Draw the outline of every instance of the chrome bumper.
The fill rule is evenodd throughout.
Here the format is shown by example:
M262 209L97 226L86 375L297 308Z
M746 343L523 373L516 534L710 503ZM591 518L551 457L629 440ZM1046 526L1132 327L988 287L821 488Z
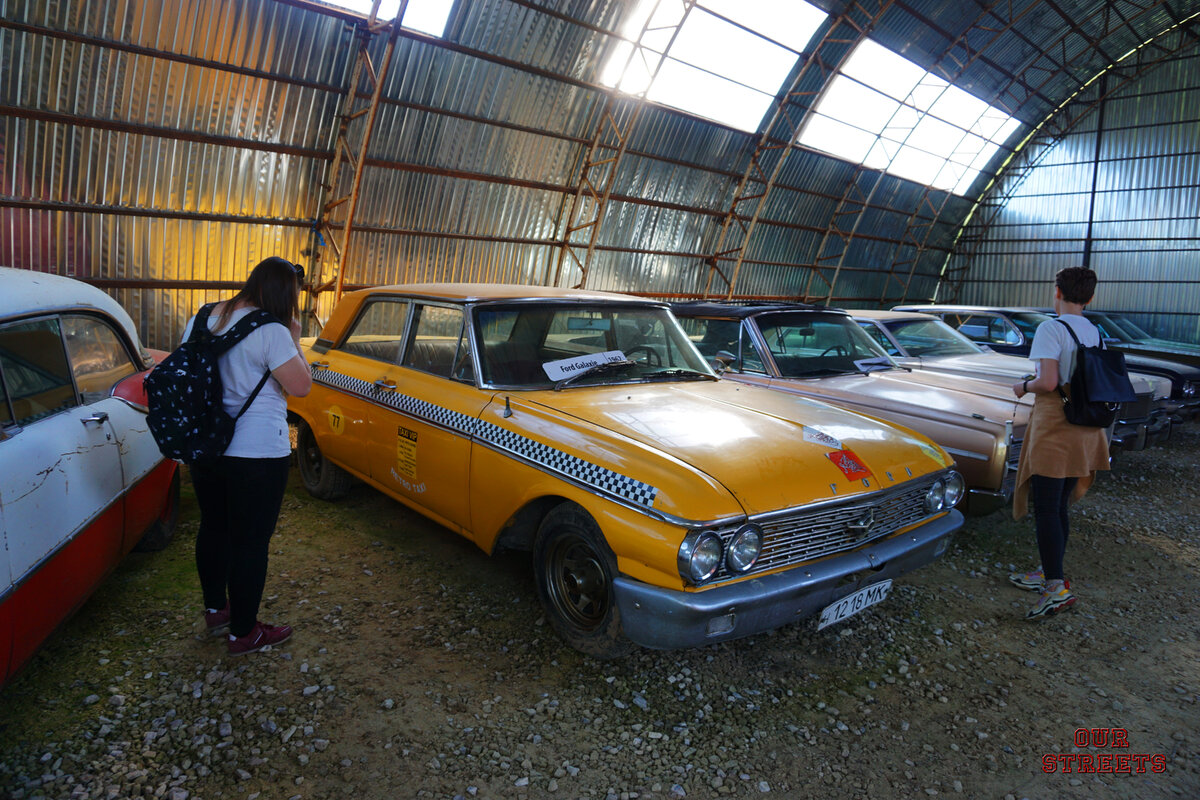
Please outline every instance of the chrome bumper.
M943 517L857 550L768 575L694 592L659 588L620 575L613 583L624 635L641 646L658 650L695 647L768 631L817 613L831 603L866 586L890 578L894 578L932 562L946 550L950 535L962 528L964 518L960 511L952 510Z
M1148 419L1131 422L1119 421L1114 427L1112 437L1110 441L1110 450L1139 451L1167 439L1171 433L1172 419L1164 413Z

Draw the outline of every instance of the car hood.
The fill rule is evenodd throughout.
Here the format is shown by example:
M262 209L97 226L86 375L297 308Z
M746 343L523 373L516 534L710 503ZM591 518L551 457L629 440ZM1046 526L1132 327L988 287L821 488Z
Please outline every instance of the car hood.
M1193 381L1200 380L1200 367L1191 366L1181 362L1135 354L1125 351L1125 362L1129 368L1157 374L1166 374L1173 375L1177 379Z
M1015 382L1037 371L1033 361L1027 358L996 353L979 353L981 354L939 357L922 356L918 360L924 368L988 380L994 379L1006 382ZM1151 375L1130 371L1129 376L1136 394L1154 393L1155 398L1169 395L1170 387L1168 380L1163 392L1163 379Z
M942 449L920 435L824 404L725 380L714 382L627 385L522 394L520 400L540 406L545 424L553 424L555 417L568 416L581 426L579 448L592 448L615 437L639 444L640 455L627 456L624 472L659 489L653 508L673 515L696 510L695 480L680 474L680 466L703 474L733 496L746 514L755 514L888 488L949 466L953 461ZM870 473L867 486L857 471L844 472L834 458L846 450ZM628 448L616 444L600 460L607 461Z
M958 375L920 370L887 370L861 374L805 379L770 379L771 388L816 398L869 415L884 415L889 419L904 418L940 420L955 419L957 426L993 430L1003 427L1006 421L1013 420L1016 427L1024 428L1032 408L1032 398L1019 400L1006 388L993 381L972 379Z

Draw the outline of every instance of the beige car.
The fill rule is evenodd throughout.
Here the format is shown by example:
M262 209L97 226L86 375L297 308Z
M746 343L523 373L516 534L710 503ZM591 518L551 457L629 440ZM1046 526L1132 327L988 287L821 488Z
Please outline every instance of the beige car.
M963 509L973 514L989 513L1008 503L1014 483L1020 447L1032 407L1031 399L1017 400L1008 389L993 382L900 367L843 311L803 305L734 306L715 303L678 303L671 307L701 354L719 367L725 379L758 385L822 401L912 429L934 440L953 456L969 487Z
M853 310L850 314L900 366L997 382L1005 390L1024 377L1033 374L1036 368L1032 361L1022 356L997 353L972 341L936 316L917 312ZM1122 404L1110 435L1110 444L1113 452L1124 450L1135 451L1166 440L1173 429L1168 407L1172 387L1169 379L1154 375L1130 371L1129 375L1137 396L1134 401Z

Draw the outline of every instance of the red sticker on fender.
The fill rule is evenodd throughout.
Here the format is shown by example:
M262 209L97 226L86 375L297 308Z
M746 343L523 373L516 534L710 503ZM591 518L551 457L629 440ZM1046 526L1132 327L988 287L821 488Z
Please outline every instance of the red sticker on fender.
M847 449L826 453L827 457L851 480L868 477L872 474L862 463L853 452Z

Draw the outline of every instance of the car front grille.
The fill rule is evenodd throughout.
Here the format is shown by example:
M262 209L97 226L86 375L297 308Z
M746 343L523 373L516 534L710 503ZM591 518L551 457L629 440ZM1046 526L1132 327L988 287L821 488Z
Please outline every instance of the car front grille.
M848 551L887 537L928 517L924 509L924 499L928 489L933 482L933 478L917 481L899 490L879 493L873 497L850 499L843 503L758 522L764 533L763 552L750 574L776 569ZM737 527L716 531L727 548L736 533ZM873 515L872 523L866 532L849 526L860 524L871 511ZM712 582L717 582L735 577L722 565Z

